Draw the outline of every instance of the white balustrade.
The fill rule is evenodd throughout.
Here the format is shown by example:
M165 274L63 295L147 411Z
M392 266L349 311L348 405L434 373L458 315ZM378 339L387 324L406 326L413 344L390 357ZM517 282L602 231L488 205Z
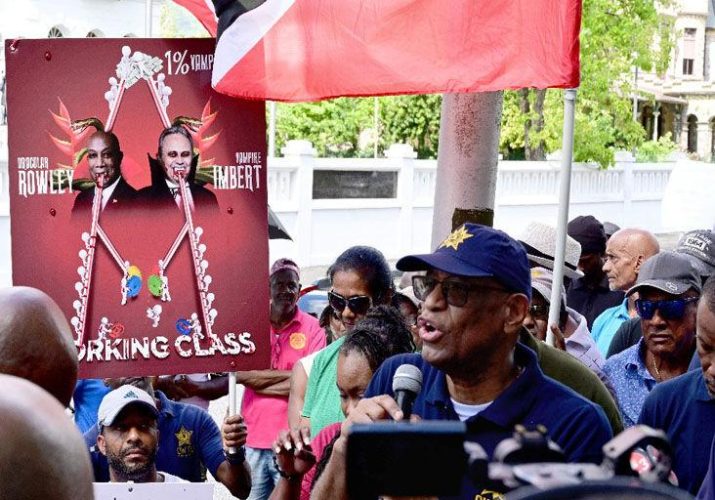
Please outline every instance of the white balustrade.
M291 255L303 265L327 265L343 250L353 244L371 245L381 249L388 258L396 258L409 252L424 252L429 250L436 172L436 160L416 160L414 151L407 145L393 145L387 150L385 159L365 159L315 158L312 146L304 141L291 142L283 150L287 157L272 159L269 165L269 197L273 207L294 237L295 242L271 242L272 258L281 255ZM669 176L675 162L653 164L636 163L631 153L618 153L616 166L601 170L597 166L577 164L573 168L571 217L588 214L622 225L635 224L657 232L661 230L659 203L668 184ZM560 168L558 158L543 162L523 161L500 161L496 197L495 225L516 236L532 220L554 224L556 219ZM395 199L341 199L319 200L307 199L313 186L297 187L298 175L288 175L292 165L299 174L306 169L344 171L398 171L398 184ZM298 218L307 221L303 227L310 227L309 238L291 222ZM288 202L302 189L303 193L297 196L304 201L296 206ZM287 187L278 182L279 177L294 185ZM278 210L285 200L290 209Z
M356 244L370 245L381 249L389 259L394 259L409 252L429 252L437 164L436 160L417 160L415 152L407 145L393 145L386 151L385 158L318 158L309 141L290 141L282 150L283 157L270 158L267 179L269 204L294 239L271 241L271 258L286 255L294 258L302 265L327 265L346 247ZM570 217L588 214L622 225L637 225L657 232L662 231L660 205L675 163L636 163L631 155L618 153L615 167L606 170L590 165L576 164L573 170ZM554 224L556 219L560 168L557 158L546 161L500 161L496 191L495 225L516 236L532 220ZM324 171L396 173L395 197L370 199L363 198L313 199L313 174ZM9 192L7 157L7 127L0 126L0 254L0 259L9 259L9 228ZM0 268L8 271L0 276L0 281L9 282L9 265L3 261Z

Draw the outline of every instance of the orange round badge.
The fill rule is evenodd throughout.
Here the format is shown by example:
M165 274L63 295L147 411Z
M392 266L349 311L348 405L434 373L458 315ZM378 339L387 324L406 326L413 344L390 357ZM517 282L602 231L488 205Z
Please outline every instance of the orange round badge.
M290 346L294 349L298 350L304 348L306 344L306 338L305 334L298 332L291 334L289 340Z

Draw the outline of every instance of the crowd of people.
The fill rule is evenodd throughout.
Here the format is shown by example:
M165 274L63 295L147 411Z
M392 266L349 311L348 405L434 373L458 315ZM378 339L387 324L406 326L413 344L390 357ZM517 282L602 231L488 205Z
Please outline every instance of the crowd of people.
M202 482L207 471L236 497L253 499L348 498L346 455L351 424L406 418L393 393L393 378L400 365L415 365L422 374L422 388L415 398L412 419L462 421L466 426L466 440L478 443L491 458L498 444L512 435L516 426L542 426L569 462L601 463L604 444L624 429L641 423L666 432L673 450L673 475L679 488L704 498L715 498L715 300L715 238L715 232L705 229L685 233L673 250L662 250L656 236L641 228L618 228L585 215L569 222L564 267L564 284L553 304L556 228L533 222L516 238L491 227L468 223L456 228L432 253L404 256L395 265L404 274L399 287L383 254L375 248L355 245L339 255L329 269L328 305L318 319L298 309L301 270L294 261L281 257L270 268L270 368L236 373L245 390L240 411L217 424L205 410L205 403L229 392L226 374L143 377L77 381L77 356L68 324L58 306L43 292L19 286L0 291L0 381L8 390L0 391L1 434L10 447L0 447L0 462L15 464L12 475L0 475L0 498L92 498L91 482ZM498 495L489 484L464 478L460 498L474 498L482 494ZM75 426L62 414L63 406L74 409ZM559 311L557 324L549 324L549 311L555 306ZM553 347L545 342L549 330L555 340Z

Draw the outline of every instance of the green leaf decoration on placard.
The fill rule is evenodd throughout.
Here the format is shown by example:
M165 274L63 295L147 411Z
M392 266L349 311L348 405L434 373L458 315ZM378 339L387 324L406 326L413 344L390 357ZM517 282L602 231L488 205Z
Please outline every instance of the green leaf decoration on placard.
M198 168L196 172L195 178L197 182L204 184L209 184L214 185L214 178L213 165L212 167L202 168Z

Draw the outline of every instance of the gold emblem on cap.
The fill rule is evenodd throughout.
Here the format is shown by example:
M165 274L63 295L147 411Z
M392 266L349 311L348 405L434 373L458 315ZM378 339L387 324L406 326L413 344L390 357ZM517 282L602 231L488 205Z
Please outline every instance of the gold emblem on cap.
M448 247L457 250L460 245L466 240L474 236L474 235L469 233L464 225L453 231L443 242L442 242L438 248L444 248Z

